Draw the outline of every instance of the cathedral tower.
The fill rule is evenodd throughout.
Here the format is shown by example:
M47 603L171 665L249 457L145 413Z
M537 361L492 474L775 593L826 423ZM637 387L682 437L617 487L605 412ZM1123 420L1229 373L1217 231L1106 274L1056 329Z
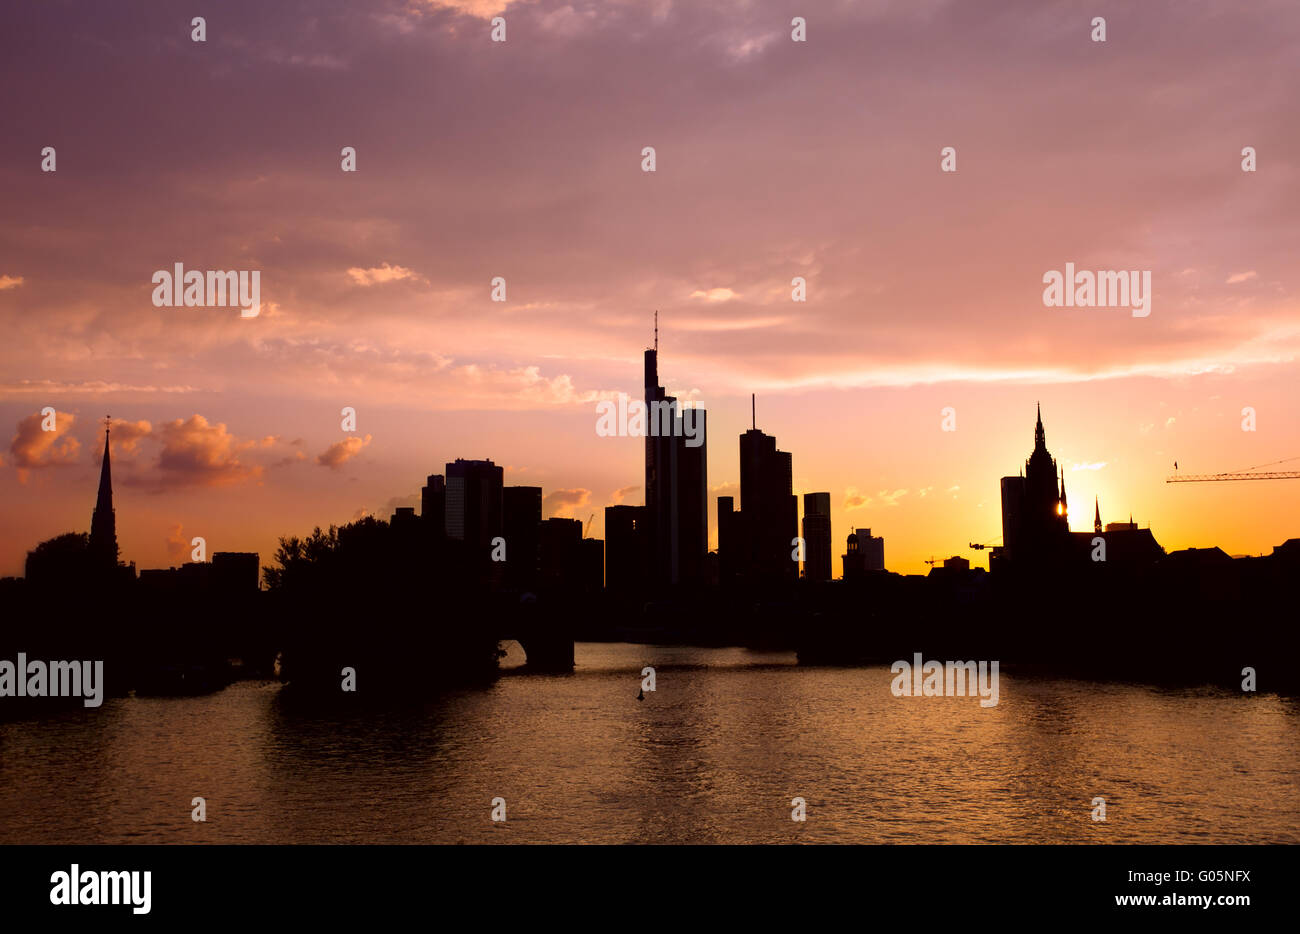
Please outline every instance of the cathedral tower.
M112 500L112 492L109 435L109 429L106 425L105 442L97 500L92 516L89 544L91 559L94 565L101 568L115 568L117 564L118 550L115 528L115 517Z

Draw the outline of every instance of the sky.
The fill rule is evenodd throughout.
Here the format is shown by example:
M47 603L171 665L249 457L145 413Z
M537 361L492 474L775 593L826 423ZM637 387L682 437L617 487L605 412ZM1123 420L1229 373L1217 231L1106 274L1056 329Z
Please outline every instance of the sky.
M25 553L44 538L90 528L106 413L113 415L115 505L121 557L143 568L181 564L198 535L211 551L258 551L268 564L278 537L416 504L425 478L456 457L494 459L510 484L542 485L546 515L577 516L600 538L605 505L644 502L643 440L597 435L597 402L641 391L641 357L659 311L660 375L668 389L709 409L710 542L716 542L716 496L739 494L738 443L756 393L757 425L793 454L795 492L830 491L836 576L850 528L883 536L890 570L923 574L926 560L960 554L985 567L987 553L969 546L1001 542L998 477L1016 473L1032 450L1035 406L1041 402L1048 446L1063 467L1072 529L1091 529L1096 499L1106 522L1133 518L1168 549L1213 546L1255 555L1300 534L1300 480L1166 485L1169 473L1233 471L1300 456L1300 301L1297 286L1300 125L1294 115L1300 8L1290 2L726 2L228 2L181 10L171 3L8 3L0 11L0 323L0 575L21 574ZM152 275L178 263L191 270L259 270L262 308L254 318L229 307L156 307ZM1151 308L1045 306L1043 275L1064 268L1150 271ZM343 147L356 149L356 172L341 171ZM192 41L194 15L205 16L206 42ZM506 42L491 41L495 15L505 17ZM806 42L791 41L796 16L806 19ZM956 172L941 170L943 148L955 149ZM1256 150L1256 171L1242 171L1243 147ZM55 148L56 171L41 171L45 147ZM506 301L492 301L493 278L505 279ZM356 409L356 431L343 431L343 408ZM794 278L806 281L806 301L792 301Z

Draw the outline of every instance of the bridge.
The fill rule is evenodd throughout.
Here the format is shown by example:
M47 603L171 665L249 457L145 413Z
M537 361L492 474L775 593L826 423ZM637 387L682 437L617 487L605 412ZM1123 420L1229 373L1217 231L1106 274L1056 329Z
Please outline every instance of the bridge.
M512 640L518 642L526 655L526 668L531 671L570 672L574 666L574 639L569 616L561 607L542 609L532 593L525 593L520 598L515 612L497 622L495 634L498 642Z

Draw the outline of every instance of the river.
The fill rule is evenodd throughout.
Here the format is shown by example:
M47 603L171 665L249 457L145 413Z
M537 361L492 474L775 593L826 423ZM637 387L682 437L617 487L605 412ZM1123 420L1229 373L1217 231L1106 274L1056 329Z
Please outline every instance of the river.
M121 698L40 719L0 723L0 843L769 843L804 842L903 843L1300 843L1300 701L1274 695L1018 677L1002 672L997 707L982 708L977 697L894 698L889 668L798 668L791 653L579 643L573 675L536 675L509 668L490 686L443 694L401 710L305 712L285 703L275 682L239 682L213 695L182 698ZM644 665L654 666L657 690L636 700ZM205 798L207 822L192 821L192 798ZM1092 821L1093 798L1106 798L1106 821ZM806 821L790 820L794 797L806 801ZM505 798L505 822L492 822L493 798ZM357 691L380 673L361 671ZM514 644L505 665L520 661Z

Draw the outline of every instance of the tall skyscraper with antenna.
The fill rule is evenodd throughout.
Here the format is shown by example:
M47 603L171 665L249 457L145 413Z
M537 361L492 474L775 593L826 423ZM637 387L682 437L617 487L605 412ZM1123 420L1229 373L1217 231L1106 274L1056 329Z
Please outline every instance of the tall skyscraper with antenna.
M659 384L658 365L658 327L656 310L653 348L644 351L644 387L647 410L656 430L648 431L645 440L645 493L650 536L648 580L656 588L703 583L706 575L708 538L707 496L707 446L706 411L695 412L699 443L695 446L688 445L676 399Z
M740 580L752 583L798 578L799 564L790 556L798 533L798 505L792 490L792 454L776 448L776 438L756 429L756 398L751 395L751 428L739 437L740 489L740 510L736 511L733 497L719 497L719 564L722 578L729 582Z

